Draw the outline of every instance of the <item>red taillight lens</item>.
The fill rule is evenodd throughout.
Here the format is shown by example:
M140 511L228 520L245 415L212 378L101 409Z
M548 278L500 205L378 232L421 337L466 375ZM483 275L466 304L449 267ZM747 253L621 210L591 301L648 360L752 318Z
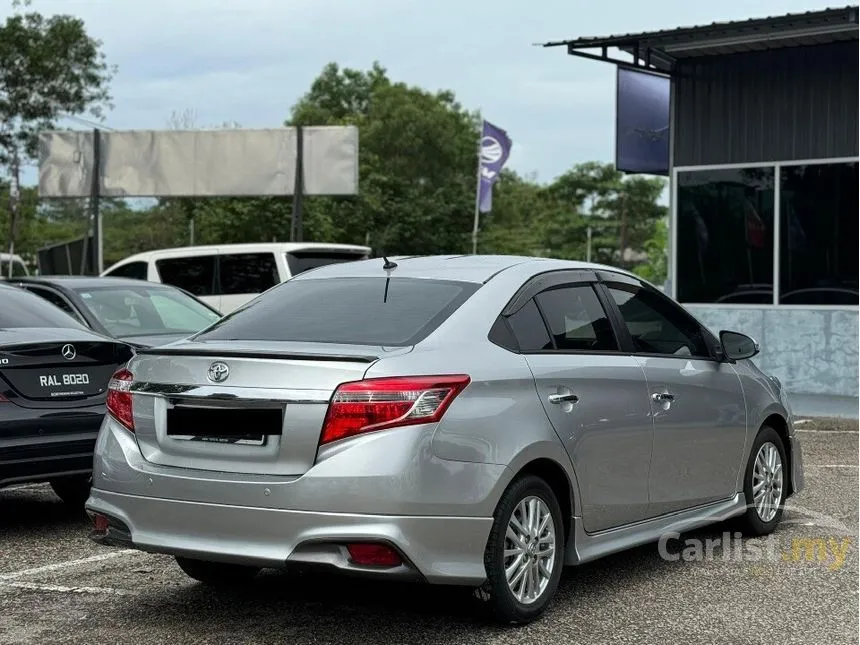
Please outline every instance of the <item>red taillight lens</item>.
M393 549L383 544L365 543L347 544L347 548L351 560L356 564L364 566L380 566L391 567L400 565L402 561L398 553Z
M438 422L454 399L470 382L469 375L443 375L370 379L341 385L332 397L320 439L321 445L366 432L416 424Z
M130 431L134 432L134 424L132 404L132 394L130 390L133 380L133 374L128 370L124 368L115 372L111 378L108 386L108 390L106 398L106 407L109 414Z

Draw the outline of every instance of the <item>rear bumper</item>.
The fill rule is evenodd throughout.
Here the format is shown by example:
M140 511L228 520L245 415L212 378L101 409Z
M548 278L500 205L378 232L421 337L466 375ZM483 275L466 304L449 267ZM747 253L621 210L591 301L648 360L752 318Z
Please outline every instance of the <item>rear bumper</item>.
M30 409L4 403L4 409L0 409L0 486L18 482L42 481L66 475L87 474L92 471L94 448L104 413L103 405L74 410L42 409Z
M105 515L115 523L107 534L94 536L95 540L109 545L131 547L144 551L271 568L283 568L293 565L320 566L362 575L423 580L441 584L480 585L486 578L483 555L493 518L390 516L300 511L171 500L115 493L94 488L86 505L88 512ZM404 560L403 566L386 569L357 566L351 563L343 545L352 541L386 542L400 552Z

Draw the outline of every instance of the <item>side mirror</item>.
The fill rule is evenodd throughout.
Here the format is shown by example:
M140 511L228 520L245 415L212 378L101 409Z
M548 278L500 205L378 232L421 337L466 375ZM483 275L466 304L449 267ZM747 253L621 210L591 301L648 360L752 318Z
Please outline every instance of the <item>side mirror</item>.
M719 334L724 356L732 362L745 359L751 358L759 353L760 349L758 343L750 337L738 332L723 330Z

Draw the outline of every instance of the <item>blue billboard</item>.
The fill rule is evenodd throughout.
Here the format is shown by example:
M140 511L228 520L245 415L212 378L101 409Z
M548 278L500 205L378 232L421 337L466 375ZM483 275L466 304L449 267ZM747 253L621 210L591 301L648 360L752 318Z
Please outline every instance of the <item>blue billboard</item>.
M665 76L618 67L617 77L616 138L616 168L621 172L660 175L669 175L670 116L670 79Z

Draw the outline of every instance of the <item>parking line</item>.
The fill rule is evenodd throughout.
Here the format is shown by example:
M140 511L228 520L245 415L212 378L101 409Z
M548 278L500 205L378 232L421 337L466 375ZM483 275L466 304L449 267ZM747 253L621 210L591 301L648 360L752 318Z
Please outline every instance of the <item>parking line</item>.
M853 430L822 430L808 429L796 428L795 433L825 434L857 435L859 431Z
M137 595L136 591L103 587L70 587L66 586L21 582L16 582L4 583L0 582L0 587L4 586L27 590L63 593L90 594L129 596Z
M807 464L803 466L806 468L839 468L856 469L860 468L860 465L836 464Z
M134 549L125 549L75 560L67 561L19 571L0 574L0 583L32 575L70 568L91 563L98 562L115 558L126 555L136 554L141 552Z

